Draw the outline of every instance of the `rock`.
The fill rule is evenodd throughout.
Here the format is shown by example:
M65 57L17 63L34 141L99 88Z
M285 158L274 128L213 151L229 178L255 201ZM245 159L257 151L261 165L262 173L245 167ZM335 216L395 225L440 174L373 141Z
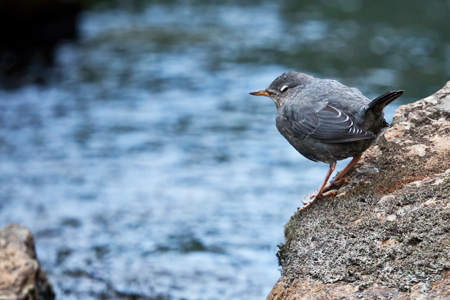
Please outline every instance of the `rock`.
M48 282L44 271L42 271L37 260L34 245L34 239L30 232L23 226L16 224L10 224L0 228L0 300L23 300L27 299L34 300L53 300L55 297L52 287Z
M450 81L444 88L428 98L401 107L396 111L391 128L383 132L372 147L367 150L353 172L349 174L350 179L339 191L339 197L322 199L306 209L295 213L285 227L285 244L281 245L277 255L282 269L282 275L267 299L450 299L450 101ZM377 170L378 172L357 172L363 170Z

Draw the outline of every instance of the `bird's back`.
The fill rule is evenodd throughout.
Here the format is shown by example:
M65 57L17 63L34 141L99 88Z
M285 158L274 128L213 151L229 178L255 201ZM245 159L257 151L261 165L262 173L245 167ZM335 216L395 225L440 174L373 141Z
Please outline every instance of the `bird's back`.
M321 161L329 164L338 160L344 159L348 157L359 156L363 151L367 149L374 138L381 130L383 126L383 112L372 113L370 118L373 122L365 122L365 117L366 109L371 101L367 98L357 89L348 87L334 80L320 79L315 79L298 91L297 95L282 106L278 108L276 122L277 127L280 132L290 143L294 148L307 158L314 161ZM348 139L338 140L330 142L330 137L326 140L314 137L314 134L308 134L293 130L292 120L292 116L296 114L302 116L303 126L308 129L307 121L312 122L315 120L309 121L307 116L315 117L320 111L330 106L343 113L351 119L355 126L369 132L370 135L353 140ZM330 124L326 124L327 128L322 129L326 133L327 129L331 133L335 130L331 121ZM321 120L328 121L326 118Z
M316 109L325 104L325 103L343 111L349 115L358 125L362 122L363 113L364 113L363 107L372 101L366 97L357 89L346 86L335 80L325 79L319 79L315 78L315 80L301 90L294 102L306 103L306 101L312 103L321 103L315 106Z

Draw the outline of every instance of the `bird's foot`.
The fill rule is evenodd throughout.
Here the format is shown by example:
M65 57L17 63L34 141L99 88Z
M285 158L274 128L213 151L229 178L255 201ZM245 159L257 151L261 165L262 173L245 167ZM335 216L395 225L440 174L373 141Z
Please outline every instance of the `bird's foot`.
M308 201L302 201L303 205L300 209L299 207L299 210L303 210L310 206L316 199L317 198L314 198Z
M331 197L335 196L338 192L338 190L331 190L324 193L317 194L317 192L311 195L304 197L306 198L310 198L310 200L308 201L303 201L301 202L305 205L301 207L300 210L303 210L310 206L311 204L317 200L327 197Z
M319 195L315 193L310 195L309 195L304 198L308 198L311 200L303 201L302 201L305 205L314 201L322 198L322 194Z
M336 180L332 180L330 183L333 185L331 186L337 186L342 185L348 182L351 179L348 177L344 177L340 179L335 181Z
M338 192L338 190L332 189L334 190L330 190L325 193L322 194L322 197L334 197Z
M306 198L312 199L311 200L307 202L314 201L320 199L324 197L323 191L319 193L319 189L317 190L312 194L305 197Z
M334 187L342 185L348 182L351 179L348 177L344 177L340 179L335 181L336 180L330 180L332 181L328 182L324 189L324 191L327 191Z
M307 203L313 202L313 201L321 199L327 197L331 197L335 196L338 192L338 190L334 189L332 190L330 190L324 193L317 194L317 192L313 194L308 196L311 200L307 201L306 202ZM305 201L303 201L303 202L305 205Z
M308 198L311 200L304 200L302 201L303 205L300 209L302 210L308 207L316 200L322 198L322 195L318 195L316 190L316 193L315 193L311 195L306 196L305 199Z
M323 198L324 196L324 194L320 193L321 194L317 194L317 192L311 195L306 196L305 198L309 198L311 200L306 201L302 201L303 205L300 209L303 210L310 206L314 202L319 199Z

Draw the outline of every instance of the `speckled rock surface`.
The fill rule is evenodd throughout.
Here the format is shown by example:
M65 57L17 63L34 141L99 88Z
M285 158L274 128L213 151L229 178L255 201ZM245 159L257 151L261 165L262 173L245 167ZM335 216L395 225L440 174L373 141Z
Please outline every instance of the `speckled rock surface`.
M37 300L53 300L55 296L52 288L46 278L45 273L41 270L35 254L33 235L24 227L17 224L10 224L0 228L0 300L20 300L24 299Z
M332 199L322 199L306 209L298 211L285 226L285 244L281 245L278 255L282 270L282 276L267 299L450 299L450 101L450 81L443 89L429 97L411 104L402 106L396 111L391 127L382 133L374 145L367 150L353 172L349 174L350 181L340 188L338 195Z

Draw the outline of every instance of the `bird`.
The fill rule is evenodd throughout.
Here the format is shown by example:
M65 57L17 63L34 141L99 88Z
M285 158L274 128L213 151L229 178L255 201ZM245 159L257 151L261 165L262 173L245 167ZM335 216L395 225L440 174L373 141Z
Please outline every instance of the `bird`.
M348 179L343 177L360 159L363 152L369 147L383 129L390 126L384 118L383 109L392 102L403 94L404 90L390 91L372 100L364 96L358 89L349 87L335 80L317 78L297 71L289 71L279 76L265 89L249 93L253 95L270 97L274 102L277 108L276 119L276 126L278 130L297 151L309 160L326 163L330 166L324 180L318 190L311 197L309 202L304 202L304 208L312 204L315 200L334 195L338 191L334 190L324 193L331 188L342 184ZM337 161L345 159L352 157L350 162L334 179L327 183L336 166Z

